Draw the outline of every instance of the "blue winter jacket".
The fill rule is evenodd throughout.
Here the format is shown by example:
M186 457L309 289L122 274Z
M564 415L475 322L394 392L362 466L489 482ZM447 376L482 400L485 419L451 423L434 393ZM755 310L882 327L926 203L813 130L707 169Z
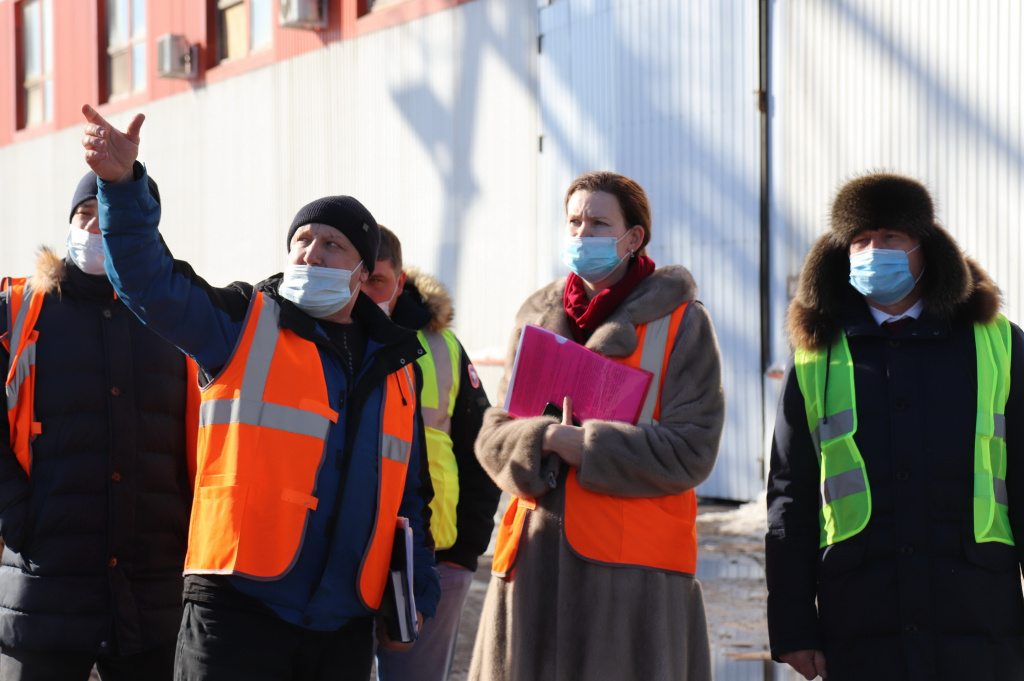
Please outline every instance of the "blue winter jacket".
M361 295L352 314L368 335L367 348L355 381L349 380L331 343L317 321L277 295L280 274L254 286L237 282L225 288L214 287L198 276L186 262L173 260L159 236L160 207L148 194L144 168L136 163L136 182L117 184L99 183L99 217L106 255L107 274L122 300L144 323L195 359L210 379L228 363L237 344L255 290L274 297L282 307L280 324L318 346L331 405L340 415L329 431L323 462L316 480L317 509L310 512L299 556L292 568L279 580L261 581L232 576L229 581L237 590L261 601L285 621L313 630L334 631L352 619L373 614L361 604L358 594L358 571L375 523L382 389L386 376L419 357L422 351L415 334L394 325L373 303ZM427 532L431 489L426 463L422 421L417 409L413 446L399 515L408 517L414 533L415 555L414 587L417 609L427 616L433 615L441 591Z

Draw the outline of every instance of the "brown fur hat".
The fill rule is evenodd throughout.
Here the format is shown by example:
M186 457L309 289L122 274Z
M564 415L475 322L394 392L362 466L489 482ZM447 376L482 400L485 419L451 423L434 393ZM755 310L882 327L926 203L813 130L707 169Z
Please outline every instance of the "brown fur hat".
M932 200L926 188L916 180L891 173L875 173L856 178L846 183L839 191L834 200L831 212L831 229L835 237L844 247L848 247L856 235L865 230L887 228L908 234L924 242L936 227Z
M849 283L849 245L855 236L865 229L890 228L909 234L920 241L925 263L921 292L924 308L930 315L982 322L991 321L998 312L1001 303L998 289L981 267L963 254L953 237L934 221L934 209L930 195L922 184L912 179L889 173L876 173L856 178L845 184L836 195L831 212L831 229L816 241L804 262L796 296L788 308L787 329L794 347L810 349L821 347L831 338L852 288Z

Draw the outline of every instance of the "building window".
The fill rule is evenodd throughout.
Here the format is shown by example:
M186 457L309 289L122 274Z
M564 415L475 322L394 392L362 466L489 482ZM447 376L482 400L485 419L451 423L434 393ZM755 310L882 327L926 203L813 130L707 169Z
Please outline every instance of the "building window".
M366 12L383 9L387 7L405 2L407 0L366 0Z
M109 97L113 98L144 90L146 86L146 0L106 0L107 24L107 56Z
M273 0L216 0L218 32L218 60L228 60L237 58L269 46L272 42L273 28Z
M25 0L21 6L22 33L23 97L23 127L30 127L53 119L53 23L52 0Z
M250 23L251 49L256 50L268 47L272 41L272 20L274 15L272 11L273 0L249 0L250 10Z

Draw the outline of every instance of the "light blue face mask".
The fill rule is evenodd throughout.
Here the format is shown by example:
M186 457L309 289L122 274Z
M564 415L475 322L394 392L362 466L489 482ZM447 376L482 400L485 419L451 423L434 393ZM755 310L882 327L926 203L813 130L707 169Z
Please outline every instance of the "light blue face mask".
M325 318L340 310L348 304L352 298L351 279L362 263L361 261L353 270L304 265L288 265L285 269L283 279L279 287L279 294L314 318Z
M850 255L850 284L859 292L871 301L881 305L892 305L906 297L913 289L920 277L916 281L910 272L908 255L921 246L919 245L909 251L894 249L869 249Z
M617 253L617 244L628 235L629 231L618 239L611 237L567 237L561 256L563 263L576 274L587 282L594 283L601 281L610 275L632 253L628 252L620 258Z

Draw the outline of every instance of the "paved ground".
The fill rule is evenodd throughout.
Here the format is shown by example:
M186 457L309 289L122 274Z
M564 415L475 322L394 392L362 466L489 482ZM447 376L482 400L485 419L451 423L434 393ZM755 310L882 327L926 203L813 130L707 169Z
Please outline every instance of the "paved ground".
M703 585L711 640L715 681L796 681L802 678L787 667L773 663L767 657L768 642L764 607L765 599L763 536L764 535L763 501L742 506L701 503L698 518L698 535L700 544L698 575ZM450 681L466 681L481 608L490 578L489 557L485 556L476 572L460 627L460 634Z
M763 538L765 521L762 501L745 506L700 504L698 520L699 552L698 575L703 585L711 640L715 681L795 681L802 678L786 667L769 661L765 603L764 561ZM454 664L450 681L465 681L467 675L482 602L490 579L488 558L484 557L477 572L463 616Z

